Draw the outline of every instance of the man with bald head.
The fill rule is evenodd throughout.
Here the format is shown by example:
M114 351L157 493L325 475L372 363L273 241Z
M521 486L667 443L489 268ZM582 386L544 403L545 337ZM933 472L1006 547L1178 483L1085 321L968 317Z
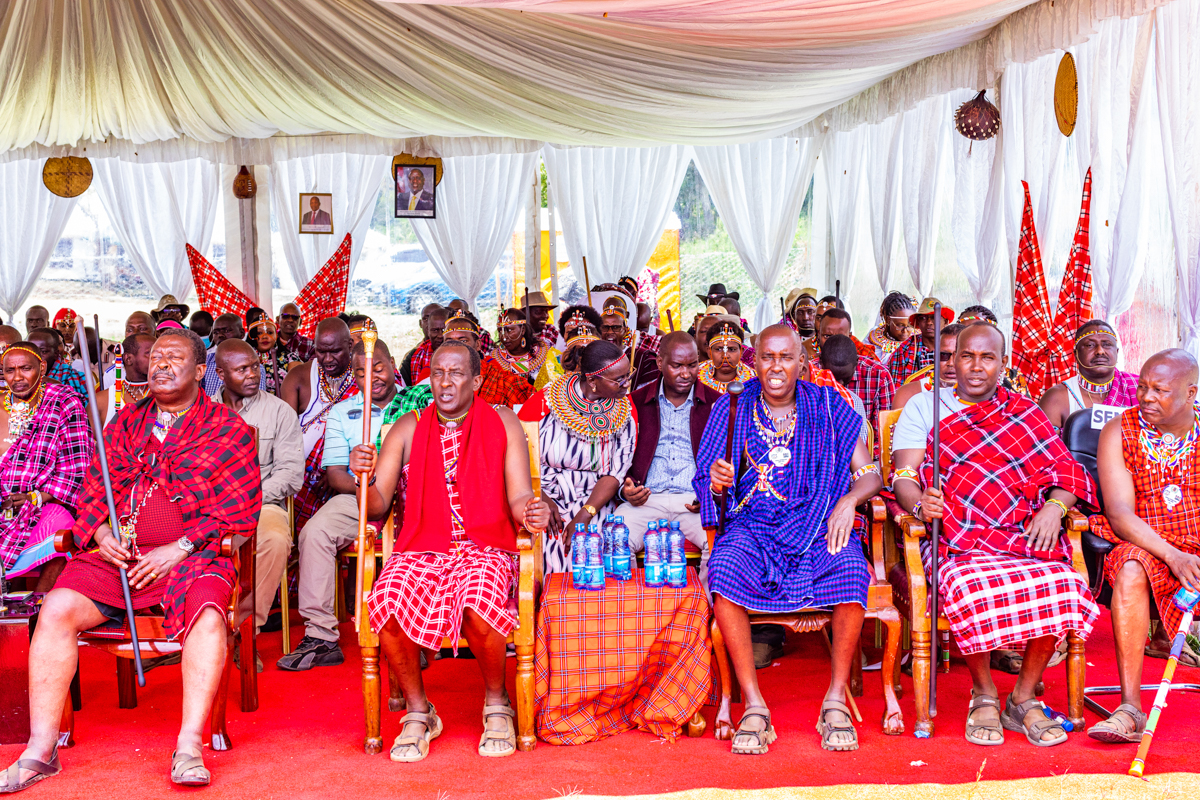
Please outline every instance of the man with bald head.
M1118 545L1104 557L1104 576L1113 589L1111 612L1122 701L1112 716L1089 729L1089 737L1108 743L1138 743L1147 722L1141 708L1142 659L1150 620L1150 604L1155 602L1163 629L1171 636L1178 630L1182 613L1171 600L1181 586L1200 592L1200 451L1195 442L1200 433L1200 418L1196 409L1198 370L1196 360L1188 351L1173 349L1158 353L1144 363L1137 384L1137 405L1107 423L1101 433L1097 460L1104 503L1104 515L1091 517L1092 530ZM1197 667L1196 654L1186 647L1180 662Z
M256 627L262 629L281 582L293 544L286 501L300 490L304 476L304 458L300 426L295 411L286 403L260 388L261 367L257 353L247 342L228 338L216 348L216 366L223 386L211 399L224 405L257 431L258 462L262 491L262 508L258 519L255 568L254 612Z
M806 362L799 336L784 324L768 326L757 338L756 379L747 382L736 409L732 448L734 464L725 460L730 395L723 395L714 405L699 448L693 487L705 526L717 525L719 504L727 505L726 528L715 541L708 567L708 585L714 597L714 614L745 697L745 711L732 739L734 754L764 754L777 736L756 675L748 611L787 613L818 607L833 607L831 680L822 702L817 727L824 750L856 750L859 742L844 698L866 608L869 573L855 522L855 509L882 488L879 470L859 435L863 420L830 388L799 379ZM900 713L893 697L888 697L888 731L899 733ZM721 703L717 724L731 723L729 704Z
M30 307L26 313L25 321L27 334L31 334L35 330L41 328L45 328L50 326L50 315L47 307L36 305Z
M454 298L447 306L450 317L459 312L466 315L478 324L479 320L471 311L468 303L461 298ZM495 345L494 341L487 330L481 327L479 341L478 351L482 357L486 358L490 355Z
M297 332L302 322L302 311L295 302L283 304L276 319L277 327L277 347L285 353L287 363L309 361L315 356L315 350L313 340Z
M965 658L973 683L965 736L972 743L990 747L1003 742L1005 729L1022 733L1030 743L1043 747L1064 743L1068 738L1062 725L1048 718L1034 692L1059 642L1069 634L1086 640L1099 614L1085 579L1072 567L1072 548L1062 522L1076 502L1095 506L1095 488L1089 475L1074 459L1034 401L1000 385L1007 362L1004 335L988 322L973 322L960 331L953 360L957 386L917 394L906 403L893 437L895 473L893 485L898 503L921 522L942 519L942 549L938 588L956 645ZM1003 702L991 674L991 652L1002 648L1025 651L1014 689ZM932 486L934 468L929 443L936 403L940 404L940 490ZM918 729L931 723L918 719Z
M357 394L358 389L351 366L352 341L348 326L341 319L334 317L320 322L316 330L314 359L291 368L278 394L298 414L303 435L306 458L304 486L295 498L296 528L300 527L334 494L327 482L322 460L325 440L325 420L334 406Z
M642 549L644 534L650 521L661 519L679 523L686 538L702 551L701 580L705 580L708 551L707 535L701 522L692 482L696 469L696 456L712 406L721 394L697 381L700 366L696 342L687 332L677 331L662 336L657 363L661 378L632 392L630 400L638 421L638 436L631 466L624 478L619 497L623 502L614 513L623 517L630 532L630 544L635 553Z
M36 345L42 354L46 367L46 380L64 385L73 390L80 399L86 403L87 393L82 373L74 369L65 357L66 346L60 332L54 328L45 327L33 330L28 337L28 341Z
M419 383L429 376L432 353L441 345L447 320L452 312L440 306L427 306L428 316L425 320L423 329L426 339L406 356L401 366L400 373L405 383L410 386Z
M140 311L134 311L127 319L125 327L125 337L137 334L154 334L155 330L155 322L152 316L148 312Z

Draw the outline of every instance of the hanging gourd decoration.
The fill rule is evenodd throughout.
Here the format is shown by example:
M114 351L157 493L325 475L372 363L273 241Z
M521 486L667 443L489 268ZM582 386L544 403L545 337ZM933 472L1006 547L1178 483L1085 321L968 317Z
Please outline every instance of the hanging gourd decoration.
M48 158L43 168L43 184L55 195L65 198L74 198L86 191L93 179L92 166L87 158L71 156Z
M232 189L235 196L240 199L250 199L256 196L257 190L257 185L251 173L249 172L247 167L243 165L240 169L234 180Z
M1058 126L1063 135L1069 137L1073 132L1077 123L1078 101L1078 81L1075 61L1071 53L1066 52L1061 60L1056 77L1054 91L1054 109Z
M957 131L966 138L978 141L988 140L996 135L1000 127L1000 113L997 107L986 98L986 91L981 91L974 98L963 103L957 110L955 114L955 126Z

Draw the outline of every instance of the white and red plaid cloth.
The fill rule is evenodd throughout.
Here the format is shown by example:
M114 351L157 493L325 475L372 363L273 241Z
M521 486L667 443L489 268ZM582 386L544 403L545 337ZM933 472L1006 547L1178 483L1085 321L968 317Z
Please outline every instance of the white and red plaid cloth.
M1040 248L1034 224L1033 212L1028 183L1022 180L1025 197L1017 266L1014 281L1016 288L1013 325L1012 364L1026 379L1031 396L1035 401L1052 384L1048 383L1048 364L1052 354L1050 331L1051 319Z
M227 313L235 313L244 319L247 310L254 305L249 298L220 273L217 268L192 246L188 244L185 248L201 308L215 317Z
M296 305L300 307L302 312L302 322L299 333L309 338L314 337L317 324L326 319L336 316L344 310L346 302L351 250L351 235L347 233L341 244L326 263L313 278L308 281L295 299Z
M1075 235L1068 262L1064 273L1058 298L1058 304L1050 334L1051 352L1045 382L1045 389L1054 386L1070 378L1075 372L1074 338L1077 330L1092 317L1092 290L1091 263L1089 249L1089 234L1091 191L1091 171L1090 166L1085 177L1080 212Z
M388 560L368 599L368 614L373 630L380 631L393 616L410 640L427 649L439 649L446 637L450 638L456 651L465 608L473 609L491 628L506 636L517 627L518 615L514 591L519 575L515 556L507 552L481 547L469 539L463 527L457 476L462 428L447 429L443 425L440 429L447 490L451 508L451 544L449 554L425 552L395 552Z

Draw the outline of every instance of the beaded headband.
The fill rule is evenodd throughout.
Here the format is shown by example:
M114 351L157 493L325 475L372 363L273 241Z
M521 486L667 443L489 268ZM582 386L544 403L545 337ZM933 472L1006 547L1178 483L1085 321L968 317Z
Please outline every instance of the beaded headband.
M275 326L275 323L268 318L264 317L257 320L249 326L249 330L252 331L256 328L268 325Z
M969 315L965 315L957 321L961 324L968 324L974 322L983 322L995 327L997 324L987 317L979 314L971 314Z
M586 373L586 377L595 377L606 371L620 361L625 356L623 355L607 363L606 365L599 369L591 372Z
M1085 339L1097 335L1107 335L1112 337L1119 342L1116 332L1106 326L1094 325L1091 328L1076 336L1074 343L1076 347Z
M809 295L801 295L796 301L793 306L793 308L801 306L810 307L808 306L816 307L817 301Z
M721 322L710 331L708 342L710 347L717 344L726 343L736 343L740 345L744 344L743 336L739 327L730 322Z
M36 357L38 361L44 364L44 359L41 353L35 347L21 343L16 343L3 349L1 357L5 357L10 353L18 351L26 352Z
M465 329L478 335L480 331L480 326L474 321L467 317L462 310L457 310L453 316L448 319L445 326L445 330L451 330L451 326L454 325L456 329Z
M572 323L581 322L588 322L586 314L582 309L577 309L565 318L564 323L564 327L569 327Z
M602 311L602 315L612 315L621 317L624 320L628 318L628 312L622 304L616 303L606 303Z

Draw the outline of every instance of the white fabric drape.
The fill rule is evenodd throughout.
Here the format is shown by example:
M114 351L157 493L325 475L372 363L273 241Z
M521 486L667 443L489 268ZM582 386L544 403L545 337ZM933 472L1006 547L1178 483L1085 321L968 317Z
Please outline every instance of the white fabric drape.
M954 201L951 216L951 232L955 245L957 264L966 277L977 302L991 307L1000 288L1005 264L998 251L1002 240L1004 211L1002 202L1003 188L1002 158L999 154L1003 148L1004 128L988 141L974 142L957 134L952 135L954 168ZM952 96L952 103L955 107L971 97L970 91Z
M928 99L904 114L900 123L901 128L900 139L904 154L902 170L903 179L901 191L904 235L910 275L919 295L928 296L933 289L936 250L943 198L953 177L951 150L952 111L948 95Z
M1195 355L1200 355L1200 132L1194 123L1200 116L1200 38L1195 33L1200 30L1200 0L1178 0L1157 11L1155 76L1166 178L1165 183L1174 237L1178 290L1178 313L1183 345Z
M0 219L4 219L5 235L0 236L0 311L11 323L17 311L25 302L48 263L58 241L77 202L75 198L65 199L52 194L42 183L43 163L36 161L24 161L0 165ZM20 329L24 328L22 320L17 322Z
M172 294L181 301L190 294L193 283L185 245L190 244L201 252L207 252L216 219L220 188L220 169L218 165L199 159L171 163L143 164L112 159L100 159L93 162L94 188L108 213L113 229L137 271L156 296Z
M587 258L588 276L592 284L614 283L624 275L637 276L653 253L676 200L692 153L691 148L677 145L657 148L544 148L543 155L557 211L561 218L562 234L569 261L576 278L582 285L585 281L583 258Z
M799 216L821 146L820 139L780 138L748 144L695 148L696 164L727 232L749 276L764 293L753 314L752 329L758 331L777 320L777 312L769 299L793 245Z
M456 295L473 305L493 272L512 236L517 217L523 208L527 188L532 180L538 157L537 153L524 154L497 154L444 159L443 181L437 186L437 217L431 220L413 219L411 223L419 241L437 272Z
M869 195L870 217L874 256L879 286L885 294L894 286L894 268L893 257L898 241L897 235L900 230L900 195L903 154L900 144L900 119L897 115L867 128L867 190Z
M867 162L867 128L861 127L852 131L834 134L828 137L822 154L828 197L831 249L833 257L833 281L840 281L847 292L852 285L864 237L859 234L858 226L865 217Z
M302 288L327 261L349 232L352 236L350 272L353 276L380 190L388 174L391 159L383 155L333 154L320 153L277 159L270 169L269 179L273 213L287 263L297 287ZM300 213L299 200L301 193L331 193L333 234L299 234Z

